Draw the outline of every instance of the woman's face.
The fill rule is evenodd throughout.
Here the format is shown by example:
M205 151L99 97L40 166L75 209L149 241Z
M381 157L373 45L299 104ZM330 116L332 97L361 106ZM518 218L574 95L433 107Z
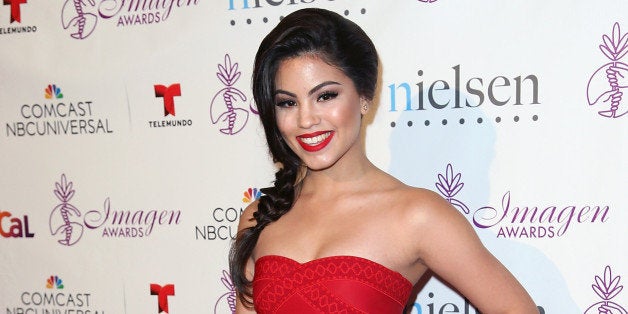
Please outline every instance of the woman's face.
M361 152L359 137L361 124L361 116L366 113L366 100L360 97L351 79L344 74L341 70L326 63L314 55L305 55L283 60L280 64L275 79L276 89L274 95L276 110L276 122L280 132L286 143L311 170L322 170L330 167L340 160Z

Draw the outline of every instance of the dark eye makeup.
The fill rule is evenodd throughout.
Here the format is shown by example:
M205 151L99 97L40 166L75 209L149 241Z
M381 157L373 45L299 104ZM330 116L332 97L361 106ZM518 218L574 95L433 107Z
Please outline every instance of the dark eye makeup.
M275 105L278 107L282 107L282 108L295 106L296 104L297 103L293 100L281 99L279 99L275 101Z
M318 96L318 101L326 101L331 100L337 97L338 96L338 92L332 91L325 91Z
M297 103L294 99L286 97L278 96L275 99L275 106L283 108L292 107L297 105ZM317 97L317 102L322 102L329 101L334 99L340 94L336 91L322 91Z

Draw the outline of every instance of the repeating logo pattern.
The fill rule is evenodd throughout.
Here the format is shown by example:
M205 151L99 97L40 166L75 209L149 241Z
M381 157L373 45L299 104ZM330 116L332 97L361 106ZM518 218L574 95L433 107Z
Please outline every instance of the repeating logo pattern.
M239 79L242 73L238 70L238 63L232 63L230 55L226 53L223 64L218 64L218 71L216 74L219 80L225 87L215 93L211 101L210 108L210 116L212 124L220 126L220 132L227 135L234 135L240 132L246 126L249 116L249 111L242 107L242 103L248 101L244 93L234 86ZM259 113L249 104L249 110L255 114Z
M64 287L62 279L55 275L49 277L46 282L46 288L51 289L63 289Z
M98 19L96 15L92 13L88 13L83 10L86 6L95 7L96 3L92 0L66 0L62 9L62 25L64 29L74 31L69 35L73 38L78 39L83 39L89 36L95 29Z
M34 238L34 233L30 232L28 216L24 215L21 219L17 217L12 217L12 212L4 211L0 210L0 238ZM5 223L5 219L9 221L9 224ZM8 226L8 228L4 228Z
M437 174L438 180L436 186L441 195L464 214L471 215L473 224L478 228L485 229L494 227L498 228L497 237L510 238L548 238L559 237L565 234L572 225L588 223L604 223L608 220L609 206L543 205L522 205L515 203L510 191L504 193L500 206L493 206L487 205L471 211L467 205L455 197L462 189L464 185L461 181L461 173L454 173L452 165L448 163L445 174Z
M470 214L469 208L462 202L454 197L461 191L465 184L459 180L461 180L461 173L454 174L452 165L448 164L446 168L445 175L438 174L438 182L435 184L438 190L445 198L448 201L455 207L466 214Z
M598 47L603 54L610 62L606 63L597 69L590 78L587 87L587 96L589 105L598 108L605 106L609 106L597 112L600 116L608 118L618 118L628 113L628 105L623 103L623 89L628 88L628 65L620 61L628 52L628 34L622 34L619 23L614 23L610 36L606 34L602 36L602 42Z
M102 117L97 113L101 107L90 100L71 97L68 100L57 84L47 84L42 95L38 92L39 97L46 99L45 101L38 100L33 102L21 101L16 107L15 111L18 115L16 120L5 124L7 137L12 136L18 137L37 136L70 135L79 135L112 134L113 130L110 122L108 118Z
M10 23L16 22L21 23L21 12L20 5L23 4L27 3L27 0L4 0L3 3L5 5L10 5L10 11L11 9L10 18Z
M58 243L67 246L73 245L81 239L83 232L83 224L71 220L71 216L80 217L82 213L73 205L69 203L75 193L72 182L67 181L65 174L63 174L60 181L55 183L55 188L54 193L60 203L53 208L49 218L49 226L52 235L61 235L62 239L58 240Z
M45 90L45 98L48 99L61 99L63 98L63 94L61 93L61 89L54 84L51 84L47 86Z
M150 295L157 295L158 305L158 313L163 313L161 312L169 313L168 296L175 296L175 288L173 284L167 284L162 287L162 285L150 283Z
M41 285L44 281L38 278L37 283L37 288L31 288L17 292L18 297L16 301L10 302L8 294L3 294L3 305L3 313L21 314L32 313L51 313L102 314L107 313L94 302L98 298L92 291L80 290L70 287L66 287L62 279L57 275L51 275L45 278L45 285Z
M108 0L66 0L62 8L61 16L62 26L64 29L70 31L70 37L81 40L85 39L93 33L98 23L99 19L103 19L107 20L111 19L116 20L116 27L140 25L154 24L166 21L169 17L173 9L195 5L199 2L197 0L181 1L172 0L156 1L142 1ZM24 0L11 0L14 1L26 1Z
M261 191L256 188L249 188L243 193L243 197L242 201L245 203L250 203L260 198L262 193L261 192Z
M596 303L590 306L584 313L587 314L624 314L628 313L624 307L612 301L611 300L617 297L623 289L623 285L619 285L621 277L612 275L611 267L606 265L603 276L594 276L595 281L592 285L593 290L602 301Z
M163 98L164 104L164 116L170 115L175 116L175 112L174 97L177 96L181 96L181 88L179 83L176 83L168 86L160 85L154 85L155 97L159 97Z
M222 276L220 279L223 284L227 289L227 292L220 296L216 302L214 306L214 314L219 314L228 313L235 314L236 306L236 296L235 287L231 279L230 273L224 269L222 272Z
M49 223L51 234L60 236L58 243L67 246L71 246L77 243L82 237L84 228L91 230L100 229L102 237L109 238L138 238L149 237L157 226L171 226L180 224L181 210L152 209L148 210L140 209L130 210L126 209L118 210L114 208L109 197L104 200L102 210L89 210L82 215L80 210L70 203L75 194L72 184L63 173L60 181L55 183L54 194L60 202L51 211ZM80 216L84 216L78 222L73 220Z

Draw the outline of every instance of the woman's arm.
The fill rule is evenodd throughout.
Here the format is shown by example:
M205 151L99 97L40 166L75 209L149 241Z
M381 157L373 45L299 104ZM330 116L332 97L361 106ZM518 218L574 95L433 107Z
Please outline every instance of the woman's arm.
M445 200L435 193L430 192L422 195L420 207L413 216L412 221L414 230L420 230L417 236L416 249L422 262L434 272L454 287L484 314L502 313L533 313L538 314L538 309L527 292L508 270L485 248L471 226L465 218Z

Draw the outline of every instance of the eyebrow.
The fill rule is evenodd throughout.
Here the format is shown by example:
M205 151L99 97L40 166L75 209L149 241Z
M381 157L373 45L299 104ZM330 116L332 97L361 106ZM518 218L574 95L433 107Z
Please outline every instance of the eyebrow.
M317 85L308 92L308 96L310 96L319 90L326 86L331 85L342 85L341 83L333 81L326 81ZM278 90L275 90L274 95L280 94L284 94L293 97L298 97L294 93L280 89L276 89Z

